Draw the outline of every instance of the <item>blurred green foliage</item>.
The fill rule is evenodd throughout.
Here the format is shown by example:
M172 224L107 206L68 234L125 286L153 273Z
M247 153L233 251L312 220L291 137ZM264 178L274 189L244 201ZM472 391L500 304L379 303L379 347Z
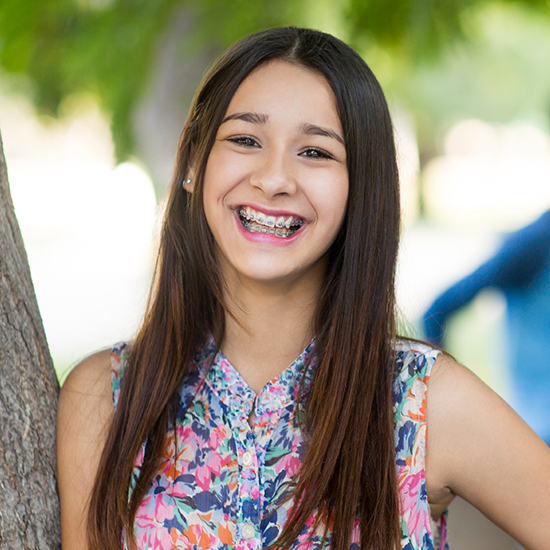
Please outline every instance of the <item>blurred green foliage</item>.
M451 125L464 118L476 118L495 123L507 123L520 119L548 128L550 117L550 71L546 70L550 56L550 11L544 6L535 7L506 2L493 2L473 10L466 10L462 16L467 22L454 42L441 47L436 60L419 55L413 58L402 55L389 55L386 50L376 48L371 51L370 63L386 89L413 115L417 129L420 152L427 158L439 152L434 149L438 137Z
M172 21L185 9L192 21L192 31L181 38L182 56L202 51L220 51L242 36L263 28L287 24L311 26L336 34L365 54L385 87L398 96L415 115L426 143L434 136L434 122L449 119L449 113L469 111L463 99L468 93L457 75L471 72L472 79L483 79L486 71L499 71L490 60L478 55L480 63L470 71L472 45L486 53L478 13L501 6L514 6L528 17L549 21L548 0L502 0L492 3L484 0L271 0L265 2L214 0L0 0L0 66L5 72L23 76L30 83L34 102L41 111L56 115L65 97L84 91L93 93L101 106L110 116L117 157L121 161L134 152L132 133L132 113L152 77L155 54ZM504 75L501 81L503 86L514 87L516 77ZM527 49L519 47L518 54L533 67ZM510 92L520 95L525 92L518 86ZM458 44L465 48L459 51L451 47ZM531 39L529 48L538 49Z
M489 5L494 4L502 6L511 5L537 9L546 14L549 8L547 0L500 0L493 2L481 0L351 0L347 9L352 37L358 39L362 36L371 36L382 46L396 55L412 61L428 58L436 59L441 51L452 42L458 39L466 39L471 33L471 14Z
M260 28L287 23L296 19L296 3L285 0L262 2L207 0L184 2L176 0L3 0L0 4L0 65L6 72L27 76L32 84L33 100L39 109L50 114L56 114L63 99L71 94L84 91L92 92L112 118L112 128L118 158L122 160L133 151L131 124L132 110L147 84L157 46L181 4L188 4L190 16L197 22L192 36L182 37L188 47L193 44L197 49L207 44L209 49L220 50L242 36Z

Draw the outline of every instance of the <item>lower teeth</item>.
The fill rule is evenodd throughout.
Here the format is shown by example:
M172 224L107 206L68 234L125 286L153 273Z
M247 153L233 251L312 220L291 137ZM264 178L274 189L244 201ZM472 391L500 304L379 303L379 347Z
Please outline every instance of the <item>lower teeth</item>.
M295 226L290 228L274 229L263 226L246 219L247 218L240 217L241 223L246 230L250 232L257 232L266 233L277 236L283 238L287 238L294 234L301 226Z

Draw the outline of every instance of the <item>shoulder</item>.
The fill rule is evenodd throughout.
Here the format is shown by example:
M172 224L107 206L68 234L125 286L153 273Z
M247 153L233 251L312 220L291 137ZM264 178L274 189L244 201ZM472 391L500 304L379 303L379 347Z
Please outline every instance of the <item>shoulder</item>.
M103 350L87 357L75 365L62 387L59 398L57 425L57 451L58 481L61 509L61 519L63 548L84 548L85 532L85 523L87 504L94 482L100 458L114 413L111 380L111 350Z
M58 443L62 445L67 441L69 445L74 437L80 437L87 433L91 438L98 438L112 418L113 408L111 374L111 351L107 349L88 356L75 365L62 386L59 397L58 412Z
M85 400L96 401L100 401L111 395L111 369L112 365L111 358L111 349L106 349L88 356L76 364L73 368L62 386L60 394L60 403L69 399L73 396L79 396Z
M99 351L85 357L74 366L67 377L61 389L60 396L60 402L70 399L74 396L78 396L93 405L108 404L109 411L113 406L113 402L116 403L120 389L120 384L126 361L129 347L127 343L121 342L110 348Z
M430 410L430 424L436 424L439 419L443 420L446 425L452 420L458 423L465 412L465 407L474 405L473 401L482 398L482 403L487 402L487 406L495 407L506 406L501 398L489 389L474 373L445 353L441 353L434 363L431 373L431 379L429 388Z

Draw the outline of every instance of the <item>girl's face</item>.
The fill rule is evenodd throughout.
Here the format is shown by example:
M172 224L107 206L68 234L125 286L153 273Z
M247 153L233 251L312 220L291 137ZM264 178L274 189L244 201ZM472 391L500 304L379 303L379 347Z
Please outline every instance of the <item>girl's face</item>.
M326 254L337 235L343 220L348 196L348 175L342 127L336 108L334 95L326 79L320 74L294 64L276 60L257 68L241 84L234 95L219 130L207 163L204 182L204 207L207 220L217 244L217 254L225 281L244 279L266 282L290 282L325 276Z

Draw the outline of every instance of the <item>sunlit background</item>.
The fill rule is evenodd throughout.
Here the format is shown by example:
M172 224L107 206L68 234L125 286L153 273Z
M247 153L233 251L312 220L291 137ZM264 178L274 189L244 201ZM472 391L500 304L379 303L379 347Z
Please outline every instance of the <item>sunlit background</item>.
M135 28L121 19L116 0L80 1L73 5L75 21L51 42L57 50L46 55L43 67L36 69L31 61L13 62L13 55L24 55L24 47L5 40L0 47L0 122L13 200L27 250L37 297L58 376L85 354L131 336L139 325L150 283L162 197L171 173L173 156L191 94L208 62L231 41L259 27L291 22L318 27L351 42L365 56L387 91L395 122L402 178L404 225L398 276L398 297L403 331L421 338L419 318L437 294L475 268L495 250L503 234L528 223L550 207L550 137L547 129L550 106L550 71L545 70L550 54L550 17L544 3L475 2L458 14L460 26L438 12L431 15L447 26L448 37L426 26L427 40L421 37L422 21L410 19L410 28L396 26L395 37L376 24L376 12L366 12L359 2L318 2L306 2L299 8L279 0L280 13L247 13L243 6L224 7L227 23L206 21L204 9L190 2L164 2L164 10L147 15L158 19L155 29L135 19ZM450 351L506 396L506 374L502 352L504 300L499 293L486 291L450 322L448 343ZM128 42L134 40L134 56L143 62L132 67L117 66L117 47L123 64ZM21 30L21 41L33 42L32 32L41 33L31 25ZM115 37L118 24L123 38L110 51L103 42ZM72 47L67 67L57 54ZM0 38L6 16L0 10ZM93 61L106 64L94 73ZM30 47L28 56L39 55ZM56 89L55 77L63 83Z
M152 238L157 208L155 194L149 176L137 164L128 162L116 165L108 122L93 103L84 103L60 121L37 117L28 101L23 98L3 96L0 108L0 119L13 201L25 243L36 293L50 349L58 375L62 375L69 365L85 354L131 336L138 324L144 307L154 254Z

